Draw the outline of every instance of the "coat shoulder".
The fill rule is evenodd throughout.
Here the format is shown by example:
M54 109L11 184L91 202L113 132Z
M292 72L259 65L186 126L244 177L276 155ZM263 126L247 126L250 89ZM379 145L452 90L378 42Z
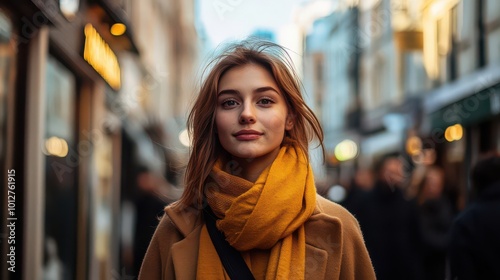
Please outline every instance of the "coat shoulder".
M147 279L163 279L167 269L173 276L173 273L171 255L171 246L183 238L181 232L176 227L168 215L164 214L161 218L150 243L143 261L142 264L138 279L140 280Z
M168 214L164 212L163 216L160 219L156 230L159 235L169 234L176 233L180 233L180 232Z
M175 202L165 208L165 214L170 222L171 226L175 227L185 238L188 235L201 224L203 223L203 219L200 210L195 208L191 206L180 206L179 202Z
M318 195L316 212L312 215L306 226L306 243L316 248L324 250L327 254L325 277L311 277L311 279L343 279L347 280L362 279L376 279L372 264L362 236L361 230L357 221L353 215L343 207Z
M355 226L357 228L359 228L358 222L354 216L346 209L342 206L323 197L318 195L317 198L317 206L319 211L324 214L330 217L334 218L338 218L343 224Z

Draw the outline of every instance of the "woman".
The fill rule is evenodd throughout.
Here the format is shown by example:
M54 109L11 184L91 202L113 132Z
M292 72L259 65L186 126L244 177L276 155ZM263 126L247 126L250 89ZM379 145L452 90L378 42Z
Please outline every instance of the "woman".
M449 232L454 218L452 205L445 193L445 174L443 169L438 166L429 166L420 187L417 197L421 235L422 239L423 271L425 275L425 279L446 279L446 257L449 240Z
M302 98L298 80L283 49L273 43L244 41L229 48L213 62L188 119L188 127L192 137L192 149L186 171L186 189L179 201L167 207L152 240L143 262L139 279L230 279L207 227L209 207L217 218L216 225L230 245L238 251L255 279L374 279L375 275L357 221L343 208L316 195L313 176L308 157L308 142L316 136L322 146L323 134L318 121Z

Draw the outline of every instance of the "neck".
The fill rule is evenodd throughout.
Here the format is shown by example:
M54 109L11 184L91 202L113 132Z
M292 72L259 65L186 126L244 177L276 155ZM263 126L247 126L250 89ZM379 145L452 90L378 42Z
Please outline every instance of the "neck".
M270 165L271 165L279 153L279 149L264 156L256 158L249 159L239 158L232 158L232 161L236 163L236 164L231 165L229 172L230 173L251 182L255 182L263 171Z

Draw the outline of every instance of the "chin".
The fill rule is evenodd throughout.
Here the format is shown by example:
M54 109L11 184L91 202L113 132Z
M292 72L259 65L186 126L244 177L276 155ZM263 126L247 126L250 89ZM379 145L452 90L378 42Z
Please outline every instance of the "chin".
M247 152L242 152L233 154L233 156L234 156L241 159L251 160L254 159L259 158L265 155L265 154L260 153L256 152L249 151Z
M270 152L261 150L255 149L242 148L242 149L230 151L230 154L235 157L248 160L253 159L264 157L270 154Z
M267 157L278 153L279 147L275 149L270 149L262 144L256 145L253 143L240 143L230 147L230 148L226 150L230 155L237 158L249 160Z

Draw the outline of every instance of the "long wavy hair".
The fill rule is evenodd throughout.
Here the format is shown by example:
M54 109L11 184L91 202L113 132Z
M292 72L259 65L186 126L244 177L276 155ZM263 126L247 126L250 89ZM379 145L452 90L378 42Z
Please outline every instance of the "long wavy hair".
M211 61L203 73L206 77L202 82L197 98L188 117L187 127L191 137L191 151L185 174L185 189L178 206L190 206L201 207L202 203L205 182L218 158L226 153L221 145L216 132L215 118L217 105L217 92L220 79L229 69L250 64L255 64L263 67L272 75L284 97L288 108L288 113L294 124L292 129L286 132L286 136L294 140L308 157L308 144L315 139L319 142L318 146L322 148L324 158L323 132L318 120L312 111L306 104L302 96L300 82L292 66L291 59L284 48L276 44L270 42L252 39L248 39L231 45L224 49L221 54Z

